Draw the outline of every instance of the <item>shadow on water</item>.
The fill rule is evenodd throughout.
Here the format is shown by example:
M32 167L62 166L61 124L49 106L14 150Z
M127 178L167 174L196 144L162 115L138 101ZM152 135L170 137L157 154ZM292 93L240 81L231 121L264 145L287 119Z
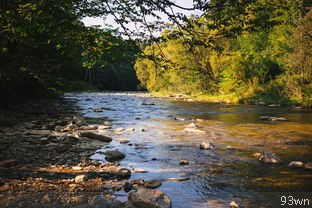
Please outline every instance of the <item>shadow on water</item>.
M75 99L81 113L90 120L96 122L110 118L113 122L113 129L102 132L113 137L114 141L98 151L92 158L105 161L102 152L108 149L117 149L127 154L126 158L120 162L121 166L147 170L147 173L134 173L130 178L155 179L160 179L188 177L190 180L175 182L164 182L159 189L163 191L170 196L173 202L173 207L227 207L232 200L246 207L274 207L281 192L311 192L312 182L312 172L302 169L295 169L288 167L288 163L295 160L300 160L304 162L311 162L312 154L312 121L311 112L292 111L286 108L245 105L234 105L188 102L183 102L147 97L134 93L80 93L78 94L67 94L68 98ZM261 150L272 152L279 156L282 161L282 165L268 165L259 163L252 155ZM196 122L205 133L199 134L182 131L190 122ZM287 117L289 122L276 122L259 120L259 116ZM211 150L199 150L199 144L203 141L211 142L215 147ZM119 140L129 139L133 145L120 144ZM189 164L184 166L178 165L181 159L189 160ZM235 147L235 150L227 150L228 145ZM124 128L124 131L116 132L116 128ZM98 112L94 109L103 109ZM191 119L201 119L196 121ZM126 130L130 128L135 130Z

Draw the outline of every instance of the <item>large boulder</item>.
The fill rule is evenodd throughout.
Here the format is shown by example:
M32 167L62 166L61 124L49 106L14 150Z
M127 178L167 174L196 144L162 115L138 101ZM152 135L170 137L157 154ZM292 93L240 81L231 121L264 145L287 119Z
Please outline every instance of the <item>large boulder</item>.
M171 200L170 199L166 194L159 190L148 189L144 188L138 188L136 192L133 192L129 193L127 207L130 208L171 208L172 204Z
M112 138L102 135L91 132L85 131L87 132L80 132L79 135L81 137L85 137L90 139L94 139L104 142L108 142L112 141Z

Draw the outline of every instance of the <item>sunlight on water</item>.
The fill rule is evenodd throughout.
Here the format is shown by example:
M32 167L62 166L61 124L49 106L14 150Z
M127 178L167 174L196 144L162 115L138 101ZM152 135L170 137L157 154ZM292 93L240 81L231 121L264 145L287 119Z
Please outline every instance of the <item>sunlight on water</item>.
M113 120L113 128L102 132L115 140L99 150L91 158L106 161L103 153L108 149L118 149L126 154L126 158L120 162L122 167L128 167L149 171L145 173L134 173L131 178L154 179L161 179L186 177L190 180L174 182L164 182L159 189L169 195L173 202L173 207L227 207L231 201L236 201L247 207L253 207L260 204L264 207L272 207L273 203L268 202L266 193L277 191L312 191L312 172L302 169L295 169L288 167L289 162L299 160L305 162L312 162L312 123L311 112L292 111L286 108L275 108L262 106L242 105L231 105L200 103L191 103L147 97L137 93L85 93L65 95L69 99L76 100L81 114L96 122L102 122L106 119ZM261 164L252 155L261 150L265 150L276 154L282 161L282 165L273 165ZM272 116L289 118L289 122L267 121L260 120L259 116ZM204 133L185 132L184 128L194 121ZM199 144L203 141L213 143L214 148L210 150L199 150ZM189 161L188 165L178 165L181 158ZM118 142L125 139L130 140L131 146ZM123 128L123 131L116 132L116 128ZM97 113L93 109L105 109ZM231 151L226 147L231 146Z

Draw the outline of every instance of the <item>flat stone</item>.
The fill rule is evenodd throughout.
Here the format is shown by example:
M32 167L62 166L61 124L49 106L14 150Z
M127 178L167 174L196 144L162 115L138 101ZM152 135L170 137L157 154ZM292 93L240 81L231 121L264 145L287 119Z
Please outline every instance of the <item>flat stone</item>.
M157 179L155 179L151 180L145 181L144 186L147 188L156 188L160 186L161 186L162 182L161 181Z
M185 181L191 179L188 177L179 177L175 178L167 178L166 181L170 182L181 181Z
M120 142L119 140L120 144L126 144L130 142L130 140L120 140Z
M302 168L303 166L303 162L299 161L294 161L290 162L288 166L296 168Z
M149 171L142 169L133 169L133 172L138 173L147 173Z
M90 139L94 139L104 142L108 142L112 141L112 138L102 135L97 134L92 132L80 132L79 135L81 137L85 137Z

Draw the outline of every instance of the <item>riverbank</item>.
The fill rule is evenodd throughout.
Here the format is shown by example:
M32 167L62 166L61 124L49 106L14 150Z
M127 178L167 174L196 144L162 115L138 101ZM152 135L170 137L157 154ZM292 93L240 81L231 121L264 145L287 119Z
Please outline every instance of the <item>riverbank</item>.
M172 99L181 100L188 102L201 102L216 103L237 104L241 104L260 105L273 107L288 106L294 109L311 109L312 105L312 104L308 105L302 105L299 103L294 102L283 97L276 97L274 98L266 97L246 99L241 99L239 98L235 95L218 95L196 94L189 94L191 95L185 94L165 92L151 92L150 95L155 97Z
M1 109L0 146L0 207L63 207L83 205L97 205L109 207L108 204L117 205L111 197L112 189L120 189L121 184L116 183L114 180L118 174L118 163L100 163L88 159L96 149L100 148L107 143L100 141L76 137L71 134L73 132L55 132L55 126L67 126L76 115L74 103L63 99L56 100L43 100L29 103L22 105L11 105L9 108ZM80 175L87 175L88 179L79 181L76 177ZM105 194L105 198L99 197Z

